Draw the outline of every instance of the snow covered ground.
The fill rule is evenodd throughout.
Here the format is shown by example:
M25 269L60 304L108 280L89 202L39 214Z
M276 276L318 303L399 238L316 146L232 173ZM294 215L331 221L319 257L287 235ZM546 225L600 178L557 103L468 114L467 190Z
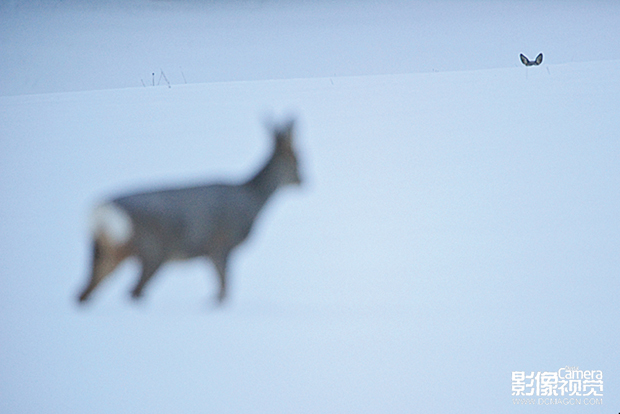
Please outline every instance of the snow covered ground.
M65 23L78 34L72 37L55 25L55 40L20 38L23 49L41 47L55 57L54 75L15 56L19 41L8 41L3 23L2 55L15 59L2 67L0 116L0 412L92 413L137 412L291 413L534 412L540 408L513 404L511 372L555 372L566 366L603 371L603 397L579 397L582 405L549 405L548 397L536 397L546 411L590 413L617 411L620 405L619 314L620 168L620 48L607 23L619 15L616 3L497 3L418 3L425 24L446 37L425 39L415 59L390 60L382 70L362 53L374 38L373 57L406 49L405 23L417 9L404 3L354 5L350 3L136 3L130 6L42 5L43 9L4 6L3 21L24 29L21 36L34 36L32 22ZM137 278L137 264L128 262L96 293L88 307L77 307L76 295L86 281L90 259L88 213L100 198L137 188L221 178L240 180L252 173L267 157L270 142L263 124L266 117L285 118L291 114L299 119L298 147L305 185L280 192L260 217L251 239L233 256L231 301L219 310L211 306L217 283L211 265L200 261L166 266L148 288L143 303L130 302L129 290ZM203 72L185 85L162 61L168 58L189 77L191 67L219 71L207 58L183 58L200 44L177 50L172 41L196 28L201 16L217 20L228 57L245 67L211 76ZM591 55L579 60L564 53L572 47L583 57L579 44L557 33L568 21L597 40ZM498 37L496 45L477 43L492 29L514 28L529 10L537 23L518 39ZM153 35L160 50L148 61L117 43L124 35L145 43ZM94 59L99 30L115 34L105 64L63 53L79 51ZM144 87L136 80L162 68L172 84ZM310 46L313 34L340 32L324 53ZM546 52L542 67L517 66L519 52L533 56ZM283 22L288 41L281 44L269 36L273 24ZM174 21L166 30L148 26L144 14ZM443 49L446 38L464 42L469 35L469 50ZM272 49L273 55L247 66L248 54ZM127 56L131 58L118 77L103 75ZM541 30L544 12L555 7L563 10ZM381 9L372 30L355 24L371 16ZM475 61L458 62L455 55L478 51ZM242 40L254 37L266 43L256 49ZM459 16L465 23L459 31L452 25ZM498 10L521 10L517 14L498 15ZM231 29L238 18L245 33ZM336 16L349 16L340 27Z
M521 66L518 56L521 52L532 58L541 51L545 53L545 63L551 64L620 59L620 44L616 35L620 12L620 4L612 1L569 1L447 0L434 1L318 0L169 0L33 1L6 0L0 3L0 50L2 54L0 69L0 95L133 87L150 84L159 82L162 70L172 84L249 80L343 76L488 69Z

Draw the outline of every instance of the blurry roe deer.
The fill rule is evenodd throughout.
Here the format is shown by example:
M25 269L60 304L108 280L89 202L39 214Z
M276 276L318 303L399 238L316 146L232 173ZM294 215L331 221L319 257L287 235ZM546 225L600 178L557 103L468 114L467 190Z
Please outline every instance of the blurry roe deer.
M131 293L134 298L141 298L145 286L160 267L166 261L187 259L201 256L210 258L214 264L219 278L218 302L223 301L227 293L227 261L232 250L246 239L259 212L273 193L280 187L291 184L300 184L297 157L293 147L294 121L273 128L274 148L270 159L252 178L241 184L214 184L161 190L128 195L116 198L97 207L93 215L93 251L92 272L89 282L79 297L80 302L86 301L97 286L127 257L136 257L142 265L140 279Z

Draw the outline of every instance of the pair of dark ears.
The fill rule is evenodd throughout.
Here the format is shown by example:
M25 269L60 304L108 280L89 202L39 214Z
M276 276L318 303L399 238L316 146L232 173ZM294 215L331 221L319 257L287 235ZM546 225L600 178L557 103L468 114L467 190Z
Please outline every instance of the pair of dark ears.
M522 62L525 66L536 66L541 64L543 59L543 55L544 54L540 53L539 54L534 61L530 61L527 57L522 54L520 54L520 58Z
M265 125L267 129L271 131L275 139L276 143L291 143L293 138L294 132L295 120L296 119L292 118L282 123L275 123L273 120L269 119L265 121Z

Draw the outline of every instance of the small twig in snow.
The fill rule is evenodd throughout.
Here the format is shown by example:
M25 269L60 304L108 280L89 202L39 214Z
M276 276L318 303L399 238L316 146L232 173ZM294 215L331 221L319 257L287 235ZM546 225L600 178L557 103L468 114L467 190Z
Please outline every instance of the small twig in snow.
M160 69L161 72L160 81L162 76L163 77L167 84L170 89L171 87L171 85L162 69Z

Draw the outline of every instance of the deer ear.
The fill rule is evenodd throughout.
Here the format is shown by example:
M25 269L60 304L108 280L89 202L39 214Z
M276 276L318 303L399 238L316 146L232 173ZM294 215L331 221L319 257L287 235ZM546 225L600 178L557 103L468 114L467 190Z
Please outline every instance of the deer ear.
M536 65L540 65L542 62L543 58L543 54L541 53L540 52L535 61Z
M296 119L292 118L285 124L285 128L290 138L292 138L295 125L295 120Z
M522 54L520 54L520 58L522 63L527 66L531 63L530 62L528 58Z
M276 124L272 125L273 134L276 144L285 144L290 146L292 144L294 132L294 120L292 119L286 123L280 124Z
M294 129L295 121L294 119L290 119L290 120L283 124L280 129L279 134L280 135L282 140L291 145L294 138Z
M295 119L291 117L288 121L280 123L275 122L273 116L265 116L263 123L268 130L273 134L273 136L276 141L288 141L290 142L294 134Z

